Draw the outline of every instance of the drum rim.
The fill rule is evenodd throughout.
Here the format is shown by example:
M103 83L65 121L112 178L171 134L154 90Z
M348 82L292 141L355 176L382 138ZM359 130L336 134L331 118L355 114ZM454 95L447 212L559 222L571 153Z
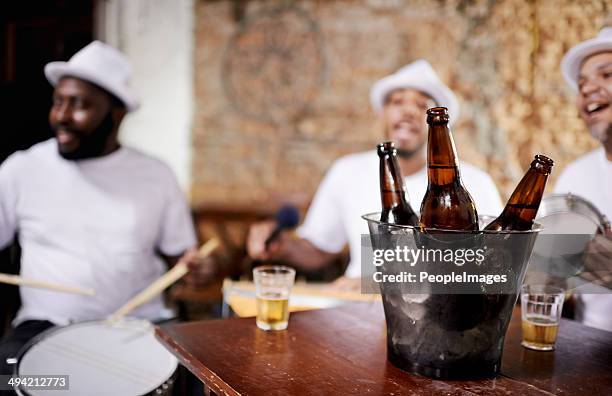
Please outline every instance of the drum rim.
M595 205L585 198L579 195L573 193L557 194L548 195L542 199L540 209L536 215L536 219L539 220L556 214L569 213L577 214L594 221L596 226L599 231L605 231L605 229L611 225L607 218ZM597 219L597 221L583 213L574 211L574 212L569 211L563 212L556 211L544 214L540 214L541 209L546 207L545 205L547 201L553 201L556 200L562 200L566 205L568 201L575 201L585 206L594 214Z
M23 356L35 345L39 343L43 339L56 332L62 331L69 327L78 327L94 323L103 323L106 319L94 319L73 323L66 325L56 325L38 334L24 344L15 357L17 361L14 365L13 370L13 376L18 376ZM174 359L174 369L170 375L152 389L143 394L148 395L157 390L161 386L166 383L176 375L179 365L178 359L171 354L170 354ZM153 326L152 322L145 319L135 318L123 318L121 321L139 322L146 323ZM19 395L27 396L30 394L18 386L14 388L15 392Z

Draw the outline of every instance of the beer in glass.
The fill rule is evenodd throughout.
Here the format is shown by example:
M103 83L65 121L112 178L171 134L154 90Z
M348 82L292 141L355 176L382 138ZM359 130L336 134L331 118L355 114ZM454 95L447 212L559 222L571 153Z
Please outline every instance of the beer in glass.
M263 330L283 330L287 328L289 317L289 300L291 289L293 285L295 277L295 270L289 267L276 265L267 265L256 267L253 271L255 285L256 289L257 309L256 325Z
M522 345L527 348L542 351L549 351L554 349L564 299L565 295L563 290L556 287L544 285L524 285L521 294L521 303L522 325L523 338Z

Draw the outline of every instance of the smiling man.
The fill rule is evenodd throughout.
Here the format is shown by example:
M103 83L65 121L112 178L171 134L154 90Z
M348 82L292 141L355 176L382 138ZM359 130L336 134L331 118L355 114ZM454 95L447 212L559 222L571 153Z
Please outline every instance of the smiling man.
M170 266L197 243L188 205L170 169L160 161L120 144L118 140L119 127L126 113L138 109L138 100L129 88L130 66L124 55L112 47L96 41L82 49L67 62L53 62L46 65L44 74L55 88L48 120L57 137L10 156L0 167L0 247L8 246L17 236L22 248L21 273L22 277L97 290L94 297L24 287L20 289L22 305L13 324L15 328L0 344L0 374L11 373L5 362L7 357L13 357L24 343L38 333L54 325L65 325L71 322L105 318L160 276ZM134 316L152 320L163 317L165 312L160 295L133 312ZM193 265L199 264L192 252L185 258ZM197 279L202 280L208 276L205 268Z
M596 206L608 219L612 219L612 28L603 28L597 37L583 42L570 49L565 55L561 63L562 72L567 82L576 92L576 106L580 115L591 135L600 143L600 147L584 155L568 165L561 174L555 186L555 193L574 193L585 198ZM601 290L602 294L579 294L576 309L577 318L587 325L612 331L612 296L610 275L612 271L612 235L597 235L589 246L589 259L584 263L588 274L594 275L598 283L608 287Z
M361 234L368 234L368 227L361 215L381 210L379 187L379 161L376 150L348 155L337 160L325 176L318 188L303 224L298 230L297 237L283 233L277 240L266 247L265 241L276 226L275 222L264 222L254 225L250 230L247 247L251 257L264 260L281 260L303 269L321 268L331 262L343 249L345 245L349 245L351 260L345 274L347 278L358 279L361 273ZM381 119L384 130L379 138L393 141L398 150L401 171L405 178L410 203L414 210L419 210L427 185L426 151L427 135L426 110L437 105L448 107L452 123L459 117L459 103L452 91L442 83L430 64L424 60L418 60L375 82L370 91L370 103ZM494 183L486 173L467 163L461 163L461 177L475 201L479 214L496 216L503 210L500 198ZM356 282L344 282L344 278L339 281L354 289L360 285Z
M98 157L109 154L119 148L117 137L117 128L126 111L120 100L93 84L77 78L63 77L57 84L53 97L53 103L49 116L49 122L56 135L59 154L64 158L70 160L77 160Z

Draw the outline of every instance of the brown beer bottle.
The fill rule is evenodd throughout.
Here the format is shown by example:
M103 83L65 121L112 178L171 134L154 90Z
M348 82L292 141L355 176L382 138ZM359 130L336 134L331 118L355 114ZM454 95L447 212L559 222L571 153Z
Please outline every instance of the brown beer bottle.
M554 162L548 157L541 155L536 155L530 166L530 168L519 183L512 194L500 216L486 226L485 230L493 230L497 231L508 230L526 231L531 229L543 195L548 176L552 169Z
M380 174L380 190L382 206L381 216L380 221L388 223L402 225L418 226L419 220L417 216L409 204L406 199L406 190L404 180L401 174L397 158L397 151L392 142L385 142L377 145L377 151L380 162L379 170Z
M427 157L428 171L428 187L421 205L421 216L420 223L422 227L452 230L478 230L478 217L474 201L463 185L461 179L457 161L457 155L452 135L448 125L449 117L447 108L441 107L435 107L427 110L427 122L429 126L428 137L428 153Z

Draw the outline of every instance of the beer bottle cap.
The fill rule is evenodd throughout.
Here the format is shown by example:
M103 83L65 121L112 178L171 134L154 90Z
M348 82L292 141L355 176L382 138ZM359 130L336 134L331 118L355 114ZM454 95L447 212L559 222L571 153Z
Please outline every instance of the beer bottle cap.
M531 168L535 169L545 174L550 174L555 161L543 155L536 155L530 166L531 166Z
M379 155L384 155L393 153L397 150L396 149L393 142L391 141L386 141L388 142L383 142L378 144L377 147L377 151Z
M448 109L444 107L434 107L427 110L427 124L433 124L448 123L449 117Z

